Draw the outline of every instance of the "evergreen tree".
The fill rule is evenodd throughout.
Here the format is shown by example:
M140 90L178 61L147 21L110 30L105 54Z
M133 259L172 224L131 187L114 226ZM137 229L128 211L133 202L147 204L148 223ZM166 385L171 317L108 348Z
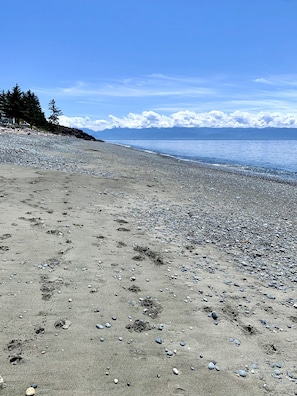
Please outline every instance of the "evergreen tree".
M42 111L40 103L38 97L33 93L30 90L23 94L23 112L24 120L30 124L31 129L33 125L36 126L42 127L46 126L46 121L44 113Z
M0 119L4 117L5 115L6 99L6 95L4 89L0 94Z
M5 106L4 110L7 117L14 118L16 123L19 124L20 119L23 118L23 93L17 83L11 92L8 90L6 95Z
M54 127L59 125L59 116L61 116L63 114L61 110L57 107L54 99L52 99L49 103L49 109L51 113L48 119L49 123Z
M51 100L49 104L50 116L47 120L41 107L38 97L30 90L23 92L20 88L18 84L11 90L0 92L0 117L14 118L16 123L19 124L21 119L30 124L31 128L34 126L53 131L59 129L59 117L64 113L57 107L54 99Z

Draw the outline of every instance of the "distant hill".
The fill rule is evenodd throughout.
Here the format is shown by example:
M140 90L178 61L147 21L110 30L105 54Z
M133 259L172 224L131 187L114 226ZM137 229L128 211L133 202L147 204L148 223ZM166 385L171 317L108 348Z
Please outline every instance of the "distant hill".
M153 128L137 129L123 128L107 129L100 132L91 131L91 129L84 128L82 130L98 139L107 140L297 140L297 128L223 128L189 128L175 127L173 128Z
M54 134L70 136L73 136L80 139L89 140L93 140L93 141L97 140L94 134L97 132L92 131L92 133L87 133L87 132L80 129L75 128L71 128L59 125L58 125L54 131L52 131Z

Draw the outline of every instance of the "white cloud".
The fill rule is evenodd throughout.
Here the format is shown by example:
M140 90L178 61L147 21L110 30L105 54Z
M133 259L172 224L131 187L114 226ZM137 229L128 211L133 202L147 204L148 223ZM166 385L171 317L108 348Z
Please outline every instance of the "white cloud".
M68 117L64 115L63 115L59 117L59 120L60 124L68 127L72 127L81 129L83 128L87 128L91 129L95 131L98 131L106 129L111 128L110 123L109 121L105 120L93 120L93 121L88 117Z
M162 97L170 97L183 96L187 97L204 96L202 97L217 95L218 92L211 78L205 79L168 76L157 74L147 76L112 80L100 81L96 83L91 83L78 81L69 86L63 87L57 87L48 89L40 88L35 88L35 91L38 93L66 98L86 98L90 99L95 97L100 99L113 98L139 98Z
M92 129L96 131L118 127L137 128L162 127L270 127L296 127L297 95L296 89L297 83L297 75L250 76L241 77L237 76L183 76L156 74L149 75L96 81L96 83L79 81L65 87L36 90L44 95L44 103L48 102L53 97L58 97L58 104L64 114L70 114L77 117L61 116L61 123L66 125ZM81 114L90 116L84 118Z
M118 117L110 115L107 120L102 119L98 120L92 120L88 117L68 117L64 115L60 117L60 123L65 126L81 128L88 128L97 131L101 131L105 129L118 128L134 128L138 129L155 127L160 128L183 127L203 127L220 128L224 127L231 128L245 127L246 128L285 127L297 128L297 113L261 112L255 114L242 111L237 111L230 113L214 110L207 112L199 113L186 110L173 113L166 116L153 111L145 111L141 113L130 113L126 116L122 117Z
M282 74L278 75L273 75L266 77L255 78L254 82L264 84L282 87L288 86L295 87L297 86L297 75L295 74Z
M253 81L257 83L269 84L273 85L273 82L268 80L269 79L263 78L258 78Z

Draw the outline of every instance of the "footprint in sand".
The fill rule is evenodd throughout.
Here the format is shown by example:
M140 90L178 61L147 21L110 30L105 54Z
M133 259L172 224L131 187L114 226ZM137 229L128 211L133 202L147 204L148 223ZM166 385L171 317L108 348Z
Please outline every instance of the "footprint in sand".
M12 235L8 233L7 234L3 234L0 238L0 240L4 240L10 238Z

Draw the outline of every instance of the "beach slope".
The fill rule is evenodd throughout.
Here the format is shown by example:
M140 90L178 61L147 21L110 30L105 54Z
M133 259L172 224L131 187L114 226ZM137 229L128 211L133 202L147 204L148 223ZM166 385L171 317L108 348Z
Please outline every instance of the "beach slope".
M33 386L37 395L191 395L292 395L297 393L296 341L297 312L295 239L296 235L296 186L223 171L109 144L41 134L16 134L3 130L0 134L0 285L1 326L0 331L0 374L4 381L0 395L24 395L28 387Z

